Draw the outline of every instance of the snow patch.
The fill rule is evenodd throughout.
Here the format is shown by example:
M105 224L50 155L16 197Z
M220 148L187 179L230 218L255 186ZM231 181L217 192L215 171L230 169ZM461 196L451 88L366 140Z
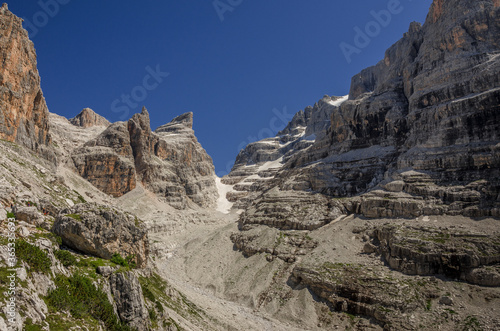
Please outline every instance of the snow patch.
M217 206L216 210L222 213L227 214L229 213L233 205L233 203L227 200L226 195L228 192L232 192L233 190L233 186L231 185L227 185L222 183L220 178L216 176L215 181L216 179L216 186L218 191L219 197L217 201Z
M350 95L345 95L347 96L344 96L338 99L333 101L334 100L327 102L330 104L334 106L338 107L346 101L348 100L349 96Z

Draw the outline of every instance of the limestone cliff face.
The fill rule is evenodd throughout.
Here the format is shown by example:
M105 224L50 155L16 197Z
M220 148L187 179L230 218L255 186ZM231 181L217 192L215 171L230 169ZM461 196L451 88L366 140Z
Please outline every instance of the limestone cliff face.
M18 143L33 150L39 151L52 141L49 132L48 111L40 85L40 77L37 69L36 54L33 44L29 39L27 31L22 28L22 20L9 11L5 3L0 10L0 56L2 63L0 70L0 139ZM45 153L48 157L51 153Z
M296 165L303 165L312 161L324 160L317 168L319 173L332 172L336 181L311 181L312 189L335 195L352 195L365 192L383 181L389 174L409 168L428 173L431 181L447 185L458 183L464 185L477 180L487 180L490 194L483 194L483 200L495 200L498 193L500 122L500 48L498 37L500 30L500 9L495 1L477 1L456 0L447 2L434 1L424 27L412 22L409 32L386 52L385 58L375 66L365 70L352 79L350 100L342 105L340 111L332 114L331 124L326 140L313 147L313 152L300 157Z
M161 126L154 131L155 135L159 137L159 143L155 150L155 154L162 162L162 166L158 168L154 177L149 178L148 184L157 194L162 195L173 205L182 208L186 207L190 200L201 207L209 207L214 205L218 197L215 181L215 171L211 157L206 152L198 141L192 128L193 124L193 113L187 113L173 119L170 123Z
M69 120L73 125L79 126L85 128L96 126L100 126L107 127L111 124L108 120L101 116L95 113L92 109L88 108L84 108L77 116Z
M412 217L427 213L434 214L462 214L470 216L500 216L500 210L500 39L500 7L497 1L435 0L424 25L413 23L401 39L387 50L383 60L352 78L349 100L330 113L330 127L309 148L294 153L267 182L254 190L260 193L276 186L283 190L298 190L318 192L335 197L363 196L344 202L347 211L367 214L371 217L389 216L391 212L396 216Z
M89 141L82 147L73 152L72 158L78 173L104 192L118 197L134 189L139 182L176 208L183 209L193 204L203 207L212 207L217 199L217 190L215 184L215 175L212 160L198 142L192 129L192 113L182 115L153 132L150 127L150 120L148 111L144 107L142 112L134 115L128 122L120 122L112 124L96 138Z

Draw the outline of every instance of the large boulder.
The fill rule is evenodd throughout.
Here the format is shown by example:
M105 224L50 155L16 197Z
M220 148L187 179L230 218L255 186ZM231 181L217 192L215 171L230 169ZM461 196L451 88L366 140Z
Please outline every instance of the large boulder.
M57 216L53 226L52 231L62 237L63 244L76 250L102 258L109 259L116 253L119 253L122 257L133 256L138 267L145 267L147 263L149 252L149 245L147 231L143 228L139 227L139 220L134 216L110 207L91 203L79 204L72 207L65 209Z

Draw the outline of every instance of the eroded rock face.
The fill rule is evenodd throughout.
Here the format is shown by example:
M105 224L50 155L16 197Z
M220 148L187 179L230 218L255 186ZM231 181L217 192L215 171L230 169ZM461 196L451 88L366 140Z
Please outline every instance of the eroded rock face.
M127 128L126 123L119 122L111 125L95 139L87 142L84 146L73 151L72 156L73 162L78 173L102 191L115 197L119 197L135 188L136 186L136 174L133 153Z
M429 275L442 274L450 278L465 280L478 285L489 286L500 286L499 270L500 266L500 257L498 253L500 249L500 237L483 233L472 233L450 229L446 230L420 226L421 227L393 226L388 225L383 227L376 228L371 235L377 250L383 257L391 268L412 275Z
M161 126L154 131L159 140L158 146L155 148L154 155L162 160L161 166L154 168L155 172L147 180L148 185L157 195L162 196L173 206L179 208L186 208L190 201L202 207L211 207L215 205L218 195L215 180L215 172L212 159L203 148L197 139L192 128L193 122L193 113L187 113L173 119L170 123Z
M95 113L92 109L88 108L84 108L77 116L69 120L73 125L79 126L85 128L96 126L100 126L107 127L111 124L108 120L101 116Z
M301 286L305 286L330 306L333 310L345 312L352 314L368 316L373 318L383 325L392 326L397 329L403 326L407 327L407 323L401 316L407 312L415 312L424 308L427 300L434 298L436 294L432 291L433 284L428 280L408 279L404 281L400 279L393 278L391 274L378 268L367 269L364 265L333 263L326 263L320 266L312 266L305 264L300 264L295 267L290 278L291 282Z
M84 204L78 204L70 208L61 211L54 223L52 231L61 237L65 245L81 252L103 258L110 259L115 253L119 253L123 257L133 256L138 267L145 267L149 256L149 245L147 231L140 226L141 222L136 218L130 214L126 214L114 208L109 207L92 203L86 203Z
M258 225L264 225L277 228L281 230L315 230L331 222L343 214L345 210L344 206L339 202L318 194L313 194L302 192L293 192L287 191L283 192L277 189L274 189L262 195L262 196L239 217L239 228L242 230L247 230Z
M383 60L353 77L348 100L330 113L330 126L310 146L301 150L296 150L266 177L250 172L249 160L263 161L281 156L278 144L265 140L251 144L239 156L245 166L237 166L225 180L227 184L236 184L229 199L246 202L235 206L241 208L272 187L288 190L312 191L339 198L357 197L344 204L349 212L358 213L371 217L410 217L433 214L465 215L475 217L500 215L500 135L500 45L498 39L500 31L500 9L496 1L483 1L479 4L471 0L436 1L424 25L412 23L402 39L387 50ZM296 133L291 127L299 127L307 123L307 112L299 112L284 133ZM390 182L400 182L391 186Z
M148 322L149 318L142 293L142 289L138 279L134 272L115 273L112 274L109 280L111 290L117 308L118 314L122 322L139 331L148 330Z
M379 154L375 160L370 155L355 161L353 170L343 169L332 163L329 170L333 172L340 170L343 180L336 185L314 185L313 189L333 194L338 190L342 193L353 194L362 193L384 178L380 175L395 169L411 168L415 170L429 172L430 177L445 185L454 181L465 184L481 179L494 179L498 184L498 158L500 94L500 60L497 56L500 49L498 38L500 23L499 9L491 0L480 4L470 1L456 0L443 2L435 1L424 27L414 23L402 39L387 50L383 61L353 77L351 87L350 100L342 105L339 112L333 114L328 135L329 143L326 149L320 143L313 147L317 153L302 159L299 164L319 159L321 147L330 157L376 146L381 150L392 146L392 152ZM372 166L372 174L358 174L362 164ZM342 188L350 185L352 189L342 192Z
M104 192L119 197L134 189L138 181L174 207L182 210L193 204L203 207L210 207L214 206L218 196L215 181L215 174L212 160L197 140L192 129L193 113L188 113L175 118L172 122L162 126L153 132L150 127L150 120L148 111L144 107L142 112L134 115L128 122L118 122L111 125L97 137L72 153L72 158L78 173Z
M0 138L9 141L18 143L36 151L43 151L44 155L53 160L53 154L45 147L52 141L49 132L48 111L40 85L40 77L37 69L36 54L33 44L29 39L27 31L22 28L22 20L9 11L5 3L0 10L0 29L1 33L0 44L0 58L3 62L0 71Z

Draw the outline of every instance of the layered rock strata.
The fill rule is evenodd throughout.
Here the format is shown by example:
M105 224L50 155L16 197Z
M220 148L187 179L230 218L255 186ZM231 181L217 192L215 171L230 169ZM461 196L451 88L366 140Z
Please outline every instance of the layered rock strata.
M383 60L353 77L348 100L330 113L330 126L309 148L294 151L288 159L281 160L279 167L264 181L251 177L245 188L253 194L243 205L274 186L285 192L293 190L318 192L336 198L357 197L343 204L349 212L360 213L370 217L413 217L424 214L461 214L475 217L500 215L500 136L500 46L498 40L500 29L500 9L496 1L473 2L462 0L444 2L435 0L424 26L414 22L400 40L387 50ZM265 140L249 145L243 155L272 155L273 159L280 155L270 148L260 148L261 152L249 152L264 144ZM227 178L233 183L245 174L245 167L237 166ZM243 187L235 186L235 192L227 196L233 200L244 199Z

